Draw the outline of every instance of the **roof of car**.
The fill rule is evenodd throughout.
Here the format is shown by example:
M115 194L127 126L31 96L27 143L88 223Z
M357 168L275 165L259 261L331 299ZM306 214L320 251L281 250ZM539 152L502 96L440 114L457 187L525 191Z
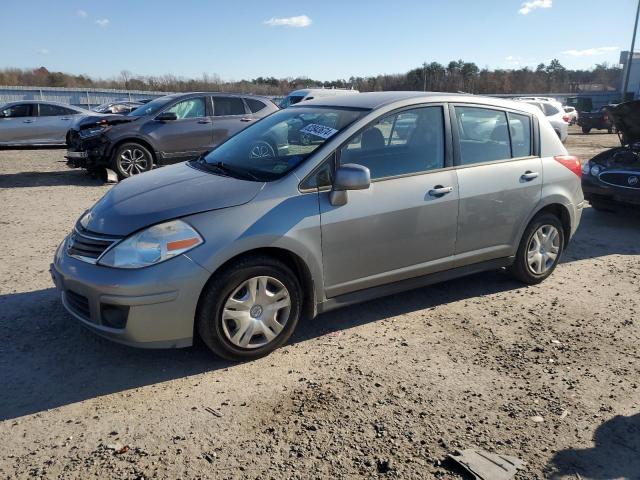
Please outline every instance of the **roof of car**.
M416 100L416 103L422 99L426 102L443 101L450 101L476 103L506 108L512 108L530 111L529 108L525 107L526 102L516 102L495 97L491 97L460 93L438 92L400 91L387 91L385 92L369 92L351 95L345 95L330 97L326 97L302 102L294 105L289 108L299 108L307 106L327 106L368 109L376 109L386 105L405 100Z

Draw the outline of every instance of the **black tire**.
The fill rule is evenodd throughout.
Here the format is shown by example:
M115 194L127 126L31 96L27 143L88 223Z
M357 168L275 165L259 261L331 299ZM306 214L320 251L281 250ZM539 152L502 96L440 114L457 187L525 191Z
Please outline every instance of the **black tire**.
M613 128L608 128L607 131L610 135L611 134L613 133Z
M582 133L585 134L589 134L591 130L591 128L586 127L582 127Z
M540 283L548 277L555 269L560 260L565 244L564 232L561 221L555 215L548 213L542 213L533 218L525 230L519 245L514 263L508 268L509 272L513 277L522 282L531 285ZM529 265L528 258L528 252L533 240L534 236L539 229L545 226L553 226L557 231L559 238L559 246L557 255L552 265L547 268L543 273L535 273Z
M128 142L119 146L114 153L113 157L110 164L110 168L116 172L120 180L151 170L153 166L153 156L147 148L139 143L135 142ZM127 162L127 157L132 160Z
M605 201L595 200L589 200L589 202L592 208L597 211L602 212L606 212L613 213L617 211L617 208L612 204Z
M302 311L302 296L300 284L296 276L286 264L272 257L261 255L247 256L235 262L214 275L204 289L199 302L196 317L196 325L198 333L205 344L217 355L227 360L238 361L252 360L266 355L281 346L289 339L296 327ZM274 339L262 346L250 348L243 348L234 344L225 332L223 316L223 308L230 297L245 281L260 276L266 276L274 278L287 288L290 304L289 313L283 328ZM260 336L260 332L253 334Z

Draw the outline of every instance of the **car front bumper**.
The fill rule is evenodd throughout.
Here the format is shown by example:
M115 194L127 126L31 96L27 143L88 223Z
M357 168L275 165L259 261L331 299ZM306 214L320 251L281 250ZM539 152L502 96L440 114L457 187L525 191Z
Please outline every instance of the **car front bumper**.
M598 180L590 176L583 175L582 182L582 187L585 200L590 201L594 200L598 201L637 206L640 206L640 192L636 189L631 189L604 184Z
M66 239L58 248L50 268L51 275L66 310L83 325L94 332L111 340L131 346L147 348L178 348L192 345L195 314L200 293L211 274L184 255L153 266L137 269L120 269L105 267L81 261L66 254Z

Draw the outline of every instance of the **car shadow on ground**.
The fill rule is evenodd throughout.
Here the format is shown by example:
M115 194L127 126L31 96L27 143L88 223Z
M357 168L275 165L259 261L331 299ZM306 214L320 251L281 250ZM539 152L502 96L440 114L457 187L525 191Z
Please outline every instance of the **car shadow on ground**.
M0 377L5 388L0 389L0 420L9 419L117 392L231 367L232 363L218 359L201 346L180 350L143 350L119 345L103 339L84 329L62 308L55 288L31 292L0 295ZM492 271L442 283L326 313L314 319L301 322L290 343L297 343L372 322L461 300L517 289L523 286L500 271ZM584 223L566 253L564 261L575 261L614 254L640 254L640 244L630 241L637 237L640 224L624 216L605 214L588 209L584 213Z
M549 479L570 478L580 478L588 480L640 479L640 413L632 416L616 416L602 424L595 430L593 438L595 446L591 448L581 449L568 449L557 452L548 466Z
M632 208L622 208L616 212L602 212L589 207L584 209L579 227L571 242L562 257L562 263L566 263L617 254L624 255L640 255L640 210Z
M89 174L83 170L68 170L66 171L30 171L8 174L0 174L0 188L20 188L37 187L60 186L101 186L105 184L103 179Z

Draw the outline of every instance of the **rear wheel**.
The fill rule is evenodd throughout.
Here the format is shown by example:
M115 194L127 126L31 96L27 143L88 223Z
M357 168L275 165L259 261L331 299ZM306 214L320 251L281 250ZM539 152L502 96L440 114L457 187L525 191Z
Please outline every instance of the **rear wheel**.
M300 285L295 275L284 263L267 256L253 256L240 260L215 275L206 287L200 300L196 317L197 328L201 338L212 351L221 357L231 360L249 360L263 356L271 352L286 342L293 332L299 320L301 309L301 292Z
M534 217L525 230L518 249L515 260L509 271L517 279L528 284L536 284L541 282L551 274L559 262L565 243L563 228L559 219L554 214L544 213Z
M588 134L591 130L591 128L586 127L582 127L582 133L584 134Z
M153 158L151 152L145 147L138 143L131 142L122 144L116 151L112 160L112 168L117 174L120 180L135 175L151 170L153 163Z

